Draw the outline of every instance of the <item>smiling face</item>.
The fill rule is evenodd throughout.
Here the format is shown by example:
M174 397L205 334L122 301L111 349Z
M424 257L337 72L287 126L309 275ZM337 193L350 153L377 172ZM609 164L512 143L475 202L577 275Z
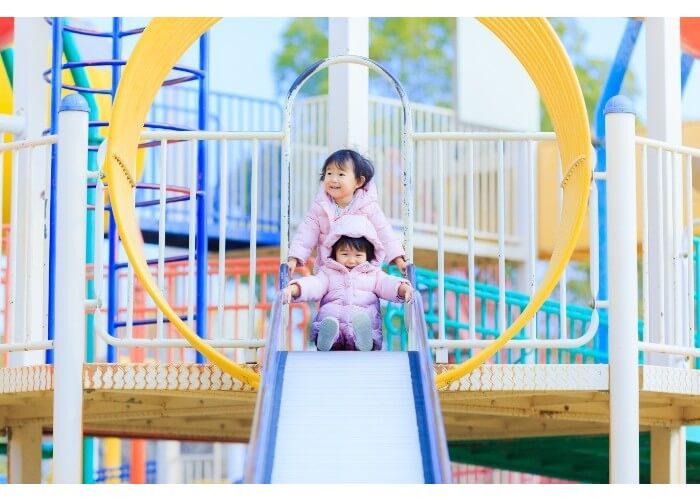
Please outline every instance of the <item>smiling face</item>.
M367 255L366 251L352 248L350 245L342 245L335 252L335 260L342 265L349 269L351 269L367 261Z
M361 187L365 181L364 177L356 177L354 171L351 161L348 161L341 165L335 163L331 163L326 166L323 179L324 188L326 192L339 206L344 207L348 205L352 199L355 190Z

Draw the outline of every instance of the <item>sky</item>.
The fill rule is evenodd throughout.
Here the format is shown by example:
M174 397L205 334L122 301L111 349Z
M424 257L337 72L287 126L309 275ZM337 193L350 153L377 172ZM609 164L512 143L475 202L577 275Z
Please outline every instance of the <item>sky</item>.
M628 19L619 18L579 18L580 25L587 34L586 52L591 55L613 60ZM638 115L643 121L646 116L646 93L645 30L642 26L630 63L630 69L634 72L640 92L634 103ZM690 74L685 90L682 103L684 120L700 120L700 62L696 62Z
M212 88L248 95L272 99L276 98L272 69L275 53L281 49L281 36L291 20L290 18L248 18L244 19L226 18L213 29L211 59L212 67L211 82ZM585 50L589 55L613 60L627 22L626 18L578 17L581 27L587 35ZM640 92L634 102L638 115L643 121L646 116L646 93L644 28L642 28L631 61L630 68L636 76ZM700 119L700 63L691 72L684 97L683 108L685 119Z
M215 25L211 31L210 68L210 89L268 99L277 99L273 72L274 59L282 44L282 35L292 18L232 18L228 17ZM585 48L587 54L609 60L613 59L626 24L626 18L581 17L578 22L587 36ZM634 102L638 116L644 121L646 114L646 93L644 28L642 28L630 65L631 70L635 73L640 92ZM700 63L692 71L687 85L683 103L684 119L700 120ZM144 25L148 20L144 18L129 18L125 21L126 27ZM187 64L197 64L197 54L194 48L185 57ZM111 22L107 17L94 22L102 28L108 27ZM124 47L128 50L131 42L127 40Z

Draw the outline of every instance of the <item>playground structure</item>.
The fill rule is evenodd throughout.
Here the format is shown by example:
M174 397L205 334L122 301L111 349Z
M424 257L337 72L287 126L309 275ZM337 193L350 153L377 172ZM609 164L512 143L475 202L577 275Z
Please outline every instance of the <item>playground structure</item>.
M582 366L568 366L564 368L560 368L556 366L548 366L549 363L538 366L537 362L528 367L526 362L523 366L513 365L506 360L506 364L502 366L482 367L477 370L478 375L476 379L468 375L462 378L457 386L453 385L448 390L441 393L442 405L442 410L445 417L445 427L447 432L448 438L453 440L458 439L462 436L469 436L473 437L482 436L508 436L507 430L500 434L497 430L489 430L489 426L482 420L488 420L483 418L469 419L471 418L465 418L464 411L468 406L469 411L484 412L484 408L473 408L479 405L478 401L470 401L464 398L469 392L470 390L478 392L483 391L487 391L491 392L492 389L503 391L507 386L516 393L525 389L524 388L534 389L535 386L527 386L527 379L530 372L536 381L540 377L544 377L545 381L544 387L538 386L536 387L545 393L534 397L541 397L543 400L558 401L549 405L557 407L561 405L568 406L572 405L571 401L583 401L589 404L579 403L577 407L585 413L589 411L591 412L584 418L580 415L572 417L570 421L564 416L560 421L552 423L547 429L547 432L554 434L567 432L567 422L577 422L576 418L586 421L589 419L594 423L584 429L584 432L598 432L605 433L605 424L606 412L599 407L604 405L597 405L591 404L591 401L600 401L600 395L595 395L600 391L605 391L609 388L612 390L612 379L609 387L607 382L607 363L591 366L589 370ZM600 320L598 313L598 308L604 308L606 304L602 303L597 303L591 315L591 322L582 329L578 331L579 335L575 336L576 330L568 328L566 311L568 310L565 299L559 305L565 313L560 316L558 336L552 339L543 339L538 332L538 326L536 321L530 322L525 330L519 327L510 329L515 334L519 333L523 338L512 341L509 345L509 351L520 353L520 358L527 362L528 355L542 353L546 353L548 349L555 349L562 350L574 348L587 345L593 339L597 332L598 323ZM429 306L429 311L434 308L437 313L437 321L432 321L437 324L437 333L436 338L430 341L431 345L436 349L436 360L439 364L437 366L438 374L444 371L441 364L449 360L448 355L448 351L454 351L452 361L456 360L457 348L472 355L478 350L490 345L490 341L477 334L478 325L476 321L470 321L465 324L467 330L471 333L466 339L454 340L447 339L446 311L445 294L441 291L445 289L444 281L445 277L444 269L438 269L437 280L438 284L436 293L433 289L433 296L437 294L437 299L434 300L433 307ZM682 289L680 284L674 284L674 293L678 293L681 298L679 304L683 304L674 314L682 325L680 331L689 333L667 339L662 337L661 342L649 342L648 338L649 330L643 327L642 347L651 350L661 350L667 352L680 352L694 354L694 339L692 334L694 326L692 311L693 298L692 294L693 286L692 280L684 282ZM463 141L466 146L460 150L468 153L455 164L469 164L468 158L474 147L474 143L482 141L491 141L496 143L499 152L497 156L500 160L496 178L500 183L505 179L504 142L522 142L526 148L532 148L532 143L540 141L550 141L555 140L554 134L530 134L472 133L467 132L462 134L457 135L445 134L441 140L439 135L432 137L432 139L439 141ZM192 133L170 132L149 132L143 135L145 140L156 141L161 144L160 166L169 167L168 161L171 153L166 154L163 145L167 145L169 141L186 140L191 141L187 147L196 148L195 143L202 144L204 140L235 141L246 141L255 143L256 139L261 144L261 149L264 142L271 139L264 134L258 134L240 135L225 133L214 135L208 133L198 132ZM108 339L112 344L144 349L154 349L158 348L162 351L170 347L175 347L180 348L186 345L180 341L165 339L163 333L166 323L162 315L156 313L157 317L154 322L156 326L156 332L154 338L138 339L135 328L134 313L128 314L128 308L133 308L134 299L129 298L127 301L127 318L124 327L126 331L125 337L121 339ZM508 301L506 297L505 276L505 272L501 272L505 269L505 257L500 257L504 254L500 251L498 260L499 268L499 285L497 289L498 300L494 309L494 314L485 314L497 320L493 330L498 331L503 330L497 325L505 325L512 324L512 320L517 314L513 315L511 310L507 307ZM254 315L248 314L247 318L248 326L247 333L249 337L241 339L213 340L212 345L217 346L221 346L236 350L240 355L247 356L252 355L252 349L263 345L261 338L250 338L251 333L262 331ZM121 377L114 378L122 369L118 367L116 372L110 372L111 368L108 366L86 365L89 378L87 389L94 391L105 390L112 390L108 387L115 387L115 391L122 382L118 382ZM676 270L681 272L680 276L688 277L693 275L692 260L690 256L694 255L692 244L692 231L690 237L686 237L685 242L677 234L672 246L672 251L676 253L684 253L685 255L682 259L684 268ZM654 150L654 152L661 150L672 150L681 160L675 159L673 155L665 155L669 157L669 165L677 164L687 167L690 162L690 158L697 155L697 151L686 148L674 148L648 141L640 140L646 148L646 151ZM468 318L476 318L476 291L477 285L472 278L474 275L474 264L472 259L468 267L470 280L463 283L467 290L468 314ZM527 415L527 408L522 408L520 421L517 422L517 426L522 435L537 434L536 429L542 425L538 423L538 414L536 410L531 410L530 417L525 416L523 423L523 414ZM139 365L134 365L133 369L127 366L123 370L121 379L127 381L127 385L133 383L135 388L141 382L136 382L141 376L145 377L147 384L149 379L148 371L148 367L139 368ZM230 429L230 431L221 431L217 434L207 434L205 428L196 429L196 432L193 431L193 436L210 436L211 439L216 435L220 437L228 436L228 439L245 439L246 433L245 424L242 424L242 428ZM511 416L511 413L519 414L513 411L513 403L509 403L506 397L505 407L500 410L493 410L496 414L500 415L500 422L505 429L512 429L518 417ZM89 415L86 419L86 423L93 427L87 429L95 435L109 435L110 429L109 425L112 425L112 431L116 430L116 422L109 423L105 420L101 420L105 425L100 425L100 417L91 421ZM183 301L186 306L186 310L177 311L177 314L182 315L191 320L193 316L197 317L196 325L203 323L199 321L200 316L193 312L198 306L194 304L192 299L194 295L193 291L192 279L190 279L188 298ZM645 401L647 406L647 420L643 420L643 425L653 427L663 420L663 414L660 416L654 413L653 408L658 404L658 400L653 400L654 395L650 394L648 397L653 399ZM188 375L184 375L186 372L177 367L175 381L180 380L180 387L191 388L197 387L197 383L187 381L199 378L194 373L200 373L196 368L196 364L195 368L191 368ZM100 251L101 245L101 236L104 231L103 221L102 217L94 217L95 230L93 234L100 235L99 242L95 247L95 266L98 270L102 268ZM133 426L129 427L134 435L138 433L137 429L141 428L141 435L146 436L158 436L157 428L167 428L159 425L146 426L136 418ZM192 184L195 176L190 176L188 181L189 185L185 187L185 192L177 192L184 197L184 193L189 193L189 198L181 200L189 204L189 210L193 211L197 210L196 205L193 201L198 197L194 195L198 188ZM505 224L503 223L505 211L504 206L506 201L502 199L502 203L498 208L498 227L499 237L498 248L503 249L505 245L504 230ZM157 183L157 188L161 194L160 198L154 205L159 207L160 210L165 210L166 201L167 196L163 196L170 189L161 176ZM223 325L223 321L225 308L224 301L220 298L227 293L225 287L219 286L216 289L218 293L218 299L217 310L218 314L217 321L219 325ZM451 151L451 144L437 149L436 153L437 163L438 167L445 164L439 160L441 155L448 156L455 156L459 157L459 151L458 147ZM158 251L158 258L154 260L153 265L159 268L156 272L157 277L159 281L165 276L165 259L164 250ZM101 205L103 198L101 194L101 183L96 181L93 176L92 183L95 183L95 188L90 188L98 193L95 196L94 209L98 214L104 209ZM260 296L257 296L256 290L252 287L248 287L248 292L253 294L248 296L254 298L247 303L248 311L257 307L253 305L256 302L262 302L263 289L267 287L260 286ZM692 415L693 400L690 396L682 402L676 402L688 415ZM57 345L47 338L29 346L32 348L44 348ZM223 238L221 226L219 229L219 251L226 250L226 228L223 229ZM566 382L571 385L552 383L556 381L557 373L567 373L567 376L573 379ZM185 263L183 266L190 278L195 272L191 264L194 259L191 252L187 260L190 264ZM255 229L255 223L253 223L251 230L251 253L253 256L257 245L253 244L258 233ZM95 277L96 297L101 297L101 291L105 289L99 282L102 275L98 273ZM232 407L227 407L218 409L223 412L221 416L223 423L234 412ZM246 387L240 385L234 380L223 378L235 389L246 389ZM469 244L468 254L472 257L477 253L474 249L475 242L472 237ZM692 205L689 219L687 210L684 216L679 219L670 218L668 222L674 220L680 222L684 220L692 220ZM100 303L87 303L90 310L94 309L95 313L100 314ZM257 264L255 259L251 259L250 276L255 276L257 273L255 265ZM481 426L477 432L469 433L465 435L464 429L474 427L475 423ZM127 272L127 281L132 280L133 283L133 267L129 266ZM238 408L239 414L250 414L251 410L250 405L246 408ZM112 435L129 435L129 431L125 432L128 427L122 426L120 431ZM525 381L525 386L508 385L519 379ZM560 288L560 297L566 297L565 281ZM251 172L257 172L254 152L252 158L252 165ZM134 294L132 284L127 284L126 289L127 294ZM444 228L444 223L438 223L438 239L445 237L440 234L440 228ZM205 335L216 336L215 329L210 330L205 330ZM287 338L290 343L294 344L295 338L290 331ZM498 191L500 196L505 197L505 190L502 184ZM218 265L218 269L225 268L226 264L221 263L226 260L220 258ZM437 187L445 185L438 180L443 178L444 174L438 173L438 178ZM592 294L594 298L597 298L595 283L592 283ZM429 149L427 149L422 152L424 158L430 158ZM190 242L194 239L195 230L189 230ZM645 294L645 300L648 305L649 298L648 287L646 287ZM653 393L659 391L654 391L652 385L647 385L646 391ZM176 425L169 428L173 435L177 436ZM534 295L534 287L535 281L533 278L532 283L533 287L529 290L530 296ZM692 421L692 417L680 417L680 421ZM158 237L159 244L164 245L166 239ZM432 140L430 135L428 134L421 140L426 141ZM46 145L57 139L43 139ZM444 259L444 247L437 253ZM159 374L156 369L155 378L164 377L163 373ZM174 413L168 416L176 419L177 409L174 409ZM227 165L225 156L221 161L221 165ZM593 203L595 203L596 197L595 190L592 194ZM503 373L509 373L505 380L501 378ZM469 170L464 179L469 183ZM207 380L202 371L202 375L198 380ZM679 233L688 236L687 228L683 228L684 233ZM19 146L14 145L12 149L21 149L23 145ZM420 157L420 145L415 156ZM637 331L637 325L635 320L634 328L635 336ZM115 395L114 404L118 404L118 396ZM468 233L474 235L473 225ZM39 142L34 144L40 148L43 144ZM257 206L253 198L251 200L252 206ZM562 402L567 400L567 398L572 398L568 404ZM251 189L250 193L257 193L257 189ZM160 217L160 221L163 225L165 217ZM226 274L219 272L219 279L221 282L221 276ZM592 281L596 279L595 273L592 273ZM593 257L595 253L592 248L590 257ZM473 205L472 210L468 210L468 213L474 214ZM259 217L252 217L252 221L257 221ZM161 281L159 288L163 289L165 288ZM611 358L610 363L611 370L614 363ZM116 380L117 386L109 386ZM246 399L245 395L241 395L241 401ZM596 227L597 223L591 223L591 227ZM680 344L670 348L669 344ZM58 388L58 380L54 378L56 386ZM226 220L225 214L221 214L222 219ZM613 326L613 318L611 317L610 325ZM107 378L101 379L104 374L105 378L109 372L110 374ZM225 329L221 327L217 330L221 332ZM468 391L466 394L458 394L463 391ZM221 192L225 197L225 188ZM437 195L436 199L445 199ZM439 214L441 211L439 208L435 211ZM545 323L549 326L549 317ZM643 325L649 325L648 319ZM499 361L503 362L505 358L501 357ZM517 394L511 397L517 400ZM143 404L148 404L145 400L141 400ZM627 345L627 352L632 351ZM511 356L507 356L506 359L512 360ZM60 142L58 151L62 150ZM136 196L137 204L139 203L138 195ZM194 220L194 217L190 216L190 221ZM692 397L692 388L689 393ZM473 187L469 192L474 192ZM109 231L112 236L114 231ZM222 238L224 242L223 246L221 243ZM222 152L227 148L221 148ZM11 346L12 349L19 346ZM645 389L643 385L642 394ZM678 193L675 199L678 200ZM482 322L485 316L482 315ZM666 162L666 158L661 158ZM285 248L284 243L281 248ZM27 347L26 343L22 347ZM643 368L653 368L647 366ZM246 400L250 404L251 400ZM79 101L75 104L80 105ZM166 231L163 227L162 232ZM63 233L62 229L58 232ZM645 250L644 255L648 254ZM533 277L534 275L534 265L533 268ZM601 402L605 403L604 398ZM683 175L689 175L687 172ZM150 188L152 192L155 189ZM265 281L270 280L267 277ZM269 366L267 363L263 366ZM647 374L648 370L643 372ZM622 435L619 432L617 436ZM158 229L160 234L161 228ZM192 252L191 246L189 251ZM257 150L253 147L253 151ZM224 202L223 206L227 206ZM76 268L75 272L79 272ZM209 289L213 289L212 285ZM149 202L144 201L144 204ZM535 358L538 356L531 356ZM517 402L515 406L517 409Z

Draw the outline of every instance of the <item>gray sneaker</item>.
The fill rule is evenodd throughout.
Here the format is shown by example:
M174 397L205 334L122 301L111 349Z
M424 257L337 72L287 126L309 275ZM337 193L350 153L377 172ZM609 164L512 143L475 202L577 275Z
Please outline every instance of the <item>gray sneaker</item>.
M355 345L358 350L363 351L371 351L373 347L373 341L371 331L371 324L368 315L364 313L358 313L352 317L352 323L355 336Z
M338 337L339 333L339 324L337 319L333 317L328 317L321 321L316 342L317 348L320 351L329 351Z

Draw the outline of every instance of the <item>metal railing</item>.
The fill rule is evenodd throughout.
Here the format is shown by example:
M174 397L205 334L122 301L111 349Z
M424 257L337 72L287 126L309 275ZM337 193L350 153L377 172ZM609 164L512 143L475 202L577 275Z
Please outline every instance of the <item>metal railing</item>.
M277 148L284 135L280 132L250 132L163 131L143 133L143 139L154 143L159 152L158 176L136 187L135 207L157 211L157 217L145 216L157 222L157 251L151 262L159 286L191 326L195 326L195 288L196 272L194 247L197 211L195 200L203 194L197 191L194 156L198 140L223 147L217 168L221 178L228 178L231 164L227 152L228 143L246 144L249 153L250 171L246 202L253 217L248 222L249 276L256 276L258 226L265 223L258 215L259 199L278 199L260 180L260 151L266 145ZM444 257L447 228L444 185L450 182L445 168L447 157L456 157L465 168L462 173L467 196L462 196L460 212L466 211L467 271L468 285L466 310L468 317L476 318L476 289L474 285L477 225L475 216L477 144L495 143L497 169L493 172L498 196L497 211L498 301L494 302L496 309L482 315L482 328L490 312L495 319L494 329L499 330L515 317L518 307L509 307L506 300L506 213L516 211L506 189L506 144L529 151L527 158L531 158L536 142L555 140L552 134L526 134L479 132L416 132L410 136L416 143L416 157L437 167L435 186L438 190L417 206L432 203L436 216L438 261L437 306L428 311L428 320L434 319L431 312L437 312L436 338L431 340L431 346L444 356L447 351L480 348L490 341L488 336L477 337L477 321L466 323L466 335L450 339L446 334L445 280ZM189 344L166 333L166 320L137 286L131 266L127 263L121 273L127 278L113 290L125 300L118 307L119 317L111 318L111 325L106 325L103 308L107 302L103 273L94 276L95 298L87 305L96 317L95 330L98 336L110 346L132 348L187 348ZM219 213L217 273L213 273L209 264L208 292L205 315L213 314L216 327L208 329L210 345L222 348L260 348L266 342L256 334L264 329L265 292L269 287L258 280L269 280L269 276L261 274L254 284L239 282L234 290L245 288L248 296L244 335L225 336L228 297L233 289L226 274L226 245L229 221L227 211L231 188L225 184L219 184L217 193L221 208ZM559 287L559 323L557 336L551 334L549 315L544 322L545 336L537 336L538 322L531 322L524 338L514 340L506 346L511 349L577 348L589 343L598 323L595 309L586 332L572 332L566 318L566 278ZM520 178L527 187L530 202L527 208L529 241L527 265L531 296L536 284L534 243L535 205L535 163L518 164ZM183 255L166 255L166 219L169 226L178 222L187 228L187 253ZM104 268L104 217L94 217L95 251L95 270ZM94 179L95 214L102 214L104 209L104 186L100 179ZM171 146L179 147L190 167L188 176L183 175L182 168L172 168L173 156L183 161L176 151L169 151ZM173 221L169 205L183 204L187 215L186 219ZM135 315L138 294L141 311L151 306L156 318ZM166 289L166 261L176 276ZM237 314L243 314L239 306L242 301L236 297ZM154 325L146 333L141 326ZM597 265L592 265L594 284ZM172 172L178 173L179 177L168 176ZM597 257L597 249L590 254Z
M291 227L296 229L317 192L320 168L328 153L328 95L299 98L295 106L292 130L292 161L295 183L291 201ZM401 225L400 190L400 166L401 102L397 99L369 96L369 149L365 152L377 167L376 183L381 194L382 209L397 228ZM250 154L248 144L229 143L224 152L220 144L209 145L208 166L217 175L209 175L208 190L217 191L222 183L227 183L231 195L223 206L221 201L208 196L209 223L214 232L223 210L230 221L228 238L245 241L250 216L247 187L251 173L248 161ZM498 199L498 152L494 144L476 141L473 145L476 190L475 197L475 227L480 255L497 256L498 222L496 218ZM209 107L209 130L237 131L277 130L281 127L282 107L276 102L223 93L211 93ZM446 238L451 251L463 253L468 220L460 188L466 188L465 151L445 157L447 177L450 187L447 191L449 210L446 214ZM415 224L418 246L427 248L435 234L436 212L431 203L438 188L426 156L417 155ZM162 91L152 109L153 121L181 123L196 129L196 89L169 88ZM416 132L474 132L476 127L459 121L451 108L412 104L413 128ZM533 152L518 144L505 143L506 193L509 199L524 198L518 184L522 165L533 161ZM527 200L519 200L510 205L505 217L505 251L508 259L524 261L527 253L527 236L520 230L518 205ZM276 197L263 197L259 225L261 242L275 244L279 242L279 208ZM270 185L272 193L279 191L279 149L270 147L261 149L259 161L262 185ZM193 159L182 145L168 144L179 159L169 170L169 184L183 185ZM169 212L170 223L169 232L186 234L186 226L181 224L187 217L185 207L172 206ZM143 180L147 183L156 183L159 159L155 151L147 151ZM157 206L142 210L144 228L154 230L149 224L157 218ZM227 177L222 177L217 166L223 153L231 164Z
M476 227L475 143L495 144L496 160L495 183L497 187L497 208L492 217L496 220L497 232L496 242L497 260L497 294L496 309L493 313L495 331L503 332L517 316L517 311L507 301L506 245L507 213L516 209L527 214L518 221L528 235L527 256L524 263L526 269L528 289L525 293L528 301L533 295L537 285L535 242L535 226L538 217L535 200L536 168L533 162L518 165L520 178L518 183L527 193L527 206L513 207L514 200L507 195L508 177L505 166L507 161L506 142L533 152L537 142L556 140L553 133L446 132L442 133L414 133L413 138L416 143L416 158L426 157L426 163L432 165L437 191L431 201L436 214L437 248L437 322L436 337L429 342L436 350L438 362L447 362L448 349L483 348L492 341L477 335L476 276L475 256L479 253L476 246ZM445 186L449 184L445 159L456 155L466 164L465 179L466 190L461 191L467 222L466 234L467 246L467 317L476 319L469 322L463 336L457 339L447 339L447 316L445 280L446 227L447 213L452 209L446 201ZM503 349L563 349L580 348L590 343L595 335L599 321L598 308L604 305L596 301L598 290L598 244L596 231L590 230L590 293L595 301L591 319L584 331L571 331L567 319L567 273L562 274L558 286L559 325L554 336L549 327L549 317L545 323L547 338L541 335L538 320L531 320L521 338L510 340ZM590 228L597 228L597 189L591 185ZM561 211L562 193L560 188L558 199ZM489 305L482 300L480 305L482 310ZM487 314L481 313L483 323ZM561 180L561 167L558 171Z
M694 210L693 161L700 158L700 149L686 147L642 137L636 137L637 166L641 182L638 193L641 203L641 285L642 289L640 307L644 326L638 349L647 353L660 353L700 358L700 345L696 336L696 327L698 307L696 292L697 268L696 259L697 245L694 236Z
M211 174L207 176L206 193L219 193L224 186L230 194L225 201L213 195L206 197L208 217L209 238L215 238L222 219L227 219L227 238L232 240L247 241L250 217L250 193L248 189L252 173L250 161L252 156L250 143L243 141L227 141L208 143L207 167ZM282 106L275 101L219 92L210 92L208 104L208 131L256 132L281 129ZM258 157L260 182L265 191L260 198L258 229L258 240L264 244L276 244L279 240L279 198L275 195L279 190L279 145L273 143L260 145ZM194 88L178 87L164 87L151 108L151 120L160 123L177 123L191 130L198 130L198 90ZM192 163L197 162L197 150L193 151L184 143L169 141L166 148L169 159L167 175L169 185L187 185ZM143 183L157 184L161 176L161 148L149 148L144 153ZM168 208L168 232L186 235L188 215L186 205L174 204ZM159 214L157 205L141 209L141 224L146 230L157 231L155 222ZM222 159L229 163L226 172L221 170ZM138 193L142 200L148 198L147 193Z
M473 320L476 339L490 342L499 336L502 330L498 326L499 290L497 286L480 282L475 282L475 316L470 318L468 308L470 282L463 278L449 275L445 277L446 336L448 340L468 340ZM526 347L501 351L494 356L494 362L510 364L527 363L607 363L607 353L599 351L593 338L583 346L570 349ZM573 338L581 338L589 331L594 314L592 308L570 304L566 306L565 316L562 321L560 303L549 299L537 314L535 321L542 341L559 338L562 323L567 324L567 330ZM418 268L416 272L417 289L423 297L425 320L428 326L428 339L437 339L439 325L438 290L438 274L430 270ZM407 349L407 334L403 319L403 305L388 303L383 318L387 349ZM530 300L527 294L509 290L505 294L506 306L506 320L508 324L524 310ZM461 363L477 352L477 347L450 350L448 363ZM527 340L527 332L524 328L514 338L513 343ZM395 268L390 268L389 273L399 275ZM600 322L605 324L606 316L601 314Z
M219 260L211 257L208 264L207 339L242 339L247 328L249 277L249 259L225 257L223 296L219 272ZM157 320L159 311L138 281L132 284L134 288L131 294L125 293L130 283L128 273L122 269L117 276L119 282L118 313L116 325L121 333L127 324L126 317L129 312L129 305L125 299L133 297L133 339L154 339L157 335ZM265 331L275 292L279 285L279 257L263 257L256 260L256 330ZM187 315L187 305L184 291L187 285L188 261L171 260L164 262L163 279L164 289L170 304L179 315ZM290 350L306 350L308 345L307 325L310 321L310 305L303 303L290 305L294 315L294 322L284 339L285 347ZM146 357L164 362L189 361L191 357L185 347L149 350ZM164 322L161 326L165 330L161 336L165 339L181 339L170 323ZM239 350L230 354L235 361L242 361L242 355ZM297 270L308 275L307 269L302 267ZM119 354L129 355L128 349L124 352Z
M480 256L497 257L498 225L497 217L499 200L498 173L500 155L495 141L472 141L471 150L467 152L465 142L444 156L447 188L444 194L449 208L445 214L445 233L450 251L464 254L469 223L464 192L467 188L468 156L472 157L474 184L479 188L475 191L474 210L474 234ZM295 182L292 193L291 224L294 229L300 223L316 194L321 166L329 153L327 131L328 96L317 96L308 98L300 98L296 106L292 130L292 165ZM365 152L375 165L381 207L396 229L402 225L401 200L401 100L369 96L369 149ZM525 170L533 167L535 150L529 149L526 141L518 143L505 141L503 155L504 190L510 202L505 213L504 232L506 257L510 260L525 261L527 253L527 235L522 232L520 205L526 202L526 192L520 189ZM418 145L415 156L415 185L416 209L414 213L417 248L431 248L431 243L436 234L437 213L434 202L441 185L434 175L434 162L429 150ZM411 104L413 129L419 135L425 132L476 132L476 127L459 122L454 111L448 108Z
M197 197L205 195L197 190L195 152L198 141L222 145L222 153L217 166L222 178L227 178L232 163L228 160L226 144L243 143L248 146L251 176L247 191L251 217L248 223L249 276L258 276L256 259L258 228L261 221L258 216L259 200L276 198L269 190L270 186L260 182L260 151L267 145L277 146L284 135L280 132L247 132L163 131L142 133L142 139L156 143L159 147L159 174L154 183L136 185L134 198L137 213L142 206L157 209L157 251L152 261L158 286L167 297L169 292L165 287L165 260L185 263L186 276L178 277L184 283L171 293L185 293L174 300L184 307L182 318L194 329L198 319L194 312L205 314L209 305L204 297L205 308L200 309L197 303L197 279L207 279L196 272L195 240L200 213L197 209ZM155 332L152 338L136 338L134 334L137 325L134 313L136 289L132 265L125 263L126 286L118 292L125 295L126 314L122 322L110 317L112 325L105 327L103 306L106 302L104 278L100 272L95 277L95 331L103 341L116 347L179 348L190 346L185 340L165 338L165 319L161 311L156 311ZM262 347L265 341L260 336L258 305L267 288L261 283L247 283L247 306L246 325L240 338L224 337L225 323L225 303L227 294L226 257L226 244L229 219L223 209L218 225L218 261L216 277L216 330L210 329L209 343L214 347L252 349ZM173 223L168 204L181 203L186 206L186 219L178 221L186 228L187 254L166 256L166 219L169 227ZM189 174L176 180L181 184L172 185L167 173L173 170L168 147L172 143L190 151ZM97 215L95 219L95 269L101 269L105 266L103 248L104 218ZM104 210L104 186L99 180L95 186L95 214L102 214ZM226 184L221 184L217 194L224 208L230 191ZM115 336L117 326L124 326L123 335ZM138 194L140 190L150 193L148 200Z
M417 390L421 392L425 411L422 419L424 428L418 432L425 432L428 449L422 452L430 457L431 470L424 470L425 477L429 478L429 482L440 484L452 482L448 449L445 429L439 397L434 388L435 384L431 352L428 341L421 296L417 293L408 305L407 318L409 325L409 339L410 348L416 352L418 368L420 375L420 384L417 384ZM413 266L409 266L408 274L410 281L415 285L416 281ZM423 463L426 469L427 464L424 458Z
M9 232L10 242L5 241L7 234L3 228L0 259L12 273L5 271L4 282L6 312L3 323L4 334L0 343L0 353L50 349L54 343L48 337L45 319L46 303L32 299L37 293L30 286L42 286L48 271L48 250L45 221L42 213L37 213L36 206L37 201L33 194L37 184L41 185L45 202L50 176L50 161L53 147L58 141L58 135L48 135L37 138L0 143L0 157L4 163L6 152L12 152L12 164L3 167L12 171L12 217L11 226L17 229ZM5 190L3 178L0 182L0 208ZM36 228L43 228L43 240L37 240ZM3 355L4 364L8 364L9 356ZM9 253L9 248L21 250ZM0 142L4 135L0 129ZM33 276L32 281L24 279Z

